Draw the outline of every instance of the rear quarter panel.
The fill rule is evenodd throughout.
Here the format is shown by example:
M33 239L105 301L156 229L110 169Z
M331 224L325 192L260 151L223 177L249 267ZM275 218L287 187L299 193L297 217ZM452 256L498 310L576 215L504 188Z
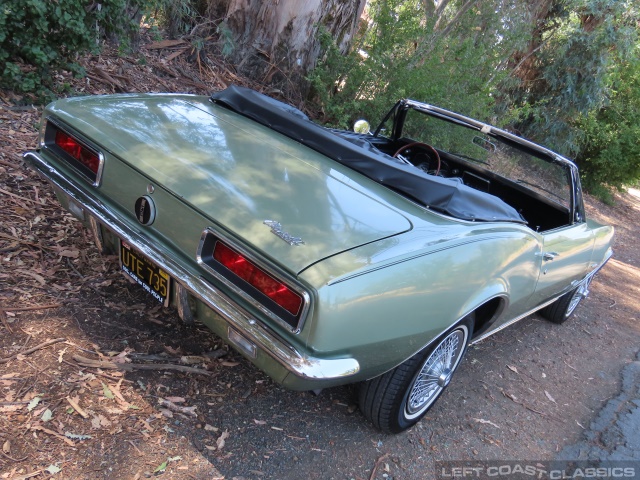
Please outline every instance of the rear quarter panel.
M449 226L448 236L439 235L437 241L418 228L413 232L375 243L324 261L303 273L304 280L315 287L317 295L313 318L309 319L304 330L308 349L320 356L354 356L361 364L360 378L369 378L392 368L422 349L441 333L489 299L502 296L506 305L502 315L515 316L525 311L528 300L534 290L539 270L535 254L540 250L538 238L519 226L491 226L477 227L460 224ZM353 265L361 265L354 273Z
M601 264L607 259L612 248L612 242L614 233L614 229L612 226L604 225L594 220L588 219L587 222L589 228L593 231L594 239L594 245L591 260L591 265L599 266Z

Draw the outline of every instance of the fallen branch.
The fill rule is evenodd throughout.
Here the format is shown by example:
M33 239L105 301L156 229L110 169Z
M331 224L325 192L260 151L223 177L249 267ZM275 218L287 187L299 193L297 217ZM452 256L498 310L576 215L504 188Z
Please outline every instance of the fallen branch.
M132 381L119 376L119 378L113 377L104 373L98 372L94 372L93 375L99 376L112 381L118 382L120 381L132 384L135 383ZM62 362L75 368L78 366L78 365L79 364L70 362L62 358Z
M173 370L185 373L194 373L206 375L212 375L208 371L188 366L171 364L145 364L123 363L115 363L110 361L89 359L78 355L74 355L73 358L80 366L85 367L107 369L117 369L126 371L141 370Z
M16 477L14 477L10 480L27 480L34 477L38 476L45 471L44 469L40 469L35 471L28 474L23 475Z
M89 418L89 415L81 408L76 400L67 396L66 399L73 409L85 419Z
M523 402L517 401L516 397L502 389L500 389L501 393L507 398L508 398L517 404L532 412L540 415L554 420L564 424L565 421L553 415L549 414L539 411L528 405Z
M370 476L368 480L372 480L375 478L377 470L382 462L388 457L388 453L387 453L378 458L376 461Z
M0 160L0 165L3 165L12 168L18 168L21 166L16 164L15 164L5 161L1 159Z
M173 53L165 58L165 61L169 62L184 53L188 50L188 48L184 48Z
M18 463L25 460L30 456L28 455L20 459L16 459L3 452L4 451L0 450L0 454L1 454L10 460L14 462Z
M32 203L39 204L39 203L31 199L27 198L17 195L5 190L0 188L0 193L2 193L10 196L20 200Z
M125 88L119 81L115 79L107 72L96 66L92 69L96 74L109 82L113 86L122 92L126 92Z
M147 49L163 49L182 45L186 44L186 40L172 40L168 39L168 40L157 41L147 45L146 46Z
M28 355L36 351L47 347L54 344L66 341L66 338L56 338L58 339L49 340L27 350L18 352L8 357L0 359L0 364L7 363L19 355Z
M10 245L6 247L0 248L0 253L7 253L15 250L19 248L20 248L19 242L18 244L17 242L12 245Z
M32 311L50 309L58 308L62 306L62 304L49 304L47 305L38 306L24 307L4 307L0 308L0 311L8 312L13 312Z
M170 410L180 413L193 416L198 416L195 412L196 406L189 407L176 405L176 404L168 400L159 397L158 401L159 405L165 407Z
M127 442L131 444L138 453L139 456L144 456L144 454L131 440L127 440Z
M74 442L68 438L53 431L38 425L37 425L29 427L32 430L38 430L61 439L62 440L69 445L73 447L76 446Z

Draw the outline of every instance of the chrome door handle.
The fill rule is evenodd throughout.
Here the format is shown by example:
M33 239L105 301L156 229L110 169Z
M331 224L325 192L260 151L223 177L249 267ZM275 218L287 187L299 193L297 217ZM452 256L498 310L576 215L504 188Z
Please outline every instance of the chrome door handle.
M551 261L555 259L555 258L560 255L556 252L540 252L535 254L537 255L535 256L541 256L544 262L545 261Z

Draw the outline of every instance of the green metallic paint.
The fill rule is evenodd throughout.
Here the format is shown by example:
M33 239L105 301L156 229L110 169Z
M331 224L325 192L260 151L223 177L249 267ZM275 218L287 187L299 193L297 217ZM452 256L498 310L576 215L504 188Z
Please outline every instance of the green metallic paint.
M278 383L283 383L289 371L281 365L273 360L265 351L258 349L255 358L248 355L242 349L237 350L261 370ZM196 318L205 325L213 332L225 342L230 343L228 335L229 329L228 323L218 314L200 302L197 302L196 314Z
M206 212L219 224L295 273L322 259L348 249L409 230L412 226L401 214L373 199L332 175L329 168L320 169L318 164L329 162L326 158L293 141L210 103L203 97L194 97L188 102L180 98L161 96L136 97L95 97L57 102L49 112L85 134L109 153L123 159L201 212ZM113 163L106 161L102 189L110 197L130 201L129 197L143 195L145 187L113 171ZM304 245L293 247L272 234L264 220L277 220L289 234L303 239ZM174 212L164 211L174 220Z
M591 221L540 234L519 224L469 222L452 219L423 208L318 153L250 121L209 103L205 97L143 95L80 98L61 101L49 106L45 115L55 115L101 148L106 157L102 183L95 191L106 207L167 250L195 275L216 282L197 262L195 257L202 230L213 226L265 260L280 275L306 287L311 295L312 307L301 332L297 335L270 320L221 285L221 290L295 348L317 358L356 358L361 371L349 377L312 380L299 378L262 351L251 361L277 381L292 389L315 389L367 379L384 373L416 353L453 324L492 298L502 297L505 305L492 325L493 329L531 310L604 261L614 230ZM152 196L158 211L154 224L147 228L138 224L132 211L137 197L147 194L149 182L155 186ZM227 322L199 301L195 316L220 336L227 340ZM272 234L262 221L278 220L291 235L302 237L306 244L294 248ZM70 168L49 154L47 158L86 190L94 189ZM551 262L544 262L541 254L552 249L561 255Z
M352 276L344 281L322 286L316 284L318 298L314 315L316 320L310 323L309 348L313 348L314 355L332 355L347 353L357 358L361 364L363 377L368 378L393 367L420 350L455 321L482 305L488 299L503 295L510 301L504 313L506 317L515 316L528 310L531 293L535 287L538 274L535 254L539 249L537 240L518 231L495 233L485 226L484 233L471 241L458 239L452 240L447 244L428 247L421 252L399 253L397 258L378 268L370 268L366 274ZM355 256L360 250L373 249L373 245L334 257L306 272L301 276L306 279L320 275L316 270L339 267L345 256ZM398 251L403 249L403 238L399 238Z

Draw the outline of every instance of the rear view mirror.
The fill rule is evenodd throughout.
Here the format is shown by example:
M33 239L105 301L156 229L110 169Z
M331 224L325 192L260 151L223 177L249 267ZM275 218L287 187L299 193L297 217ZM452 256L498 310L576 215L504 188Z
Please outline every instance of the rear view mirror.
M496 150L496 145L492 142L486 139L479 136L475 136L472 141L473 141L473 143L486 150L491 152L495 152Z

